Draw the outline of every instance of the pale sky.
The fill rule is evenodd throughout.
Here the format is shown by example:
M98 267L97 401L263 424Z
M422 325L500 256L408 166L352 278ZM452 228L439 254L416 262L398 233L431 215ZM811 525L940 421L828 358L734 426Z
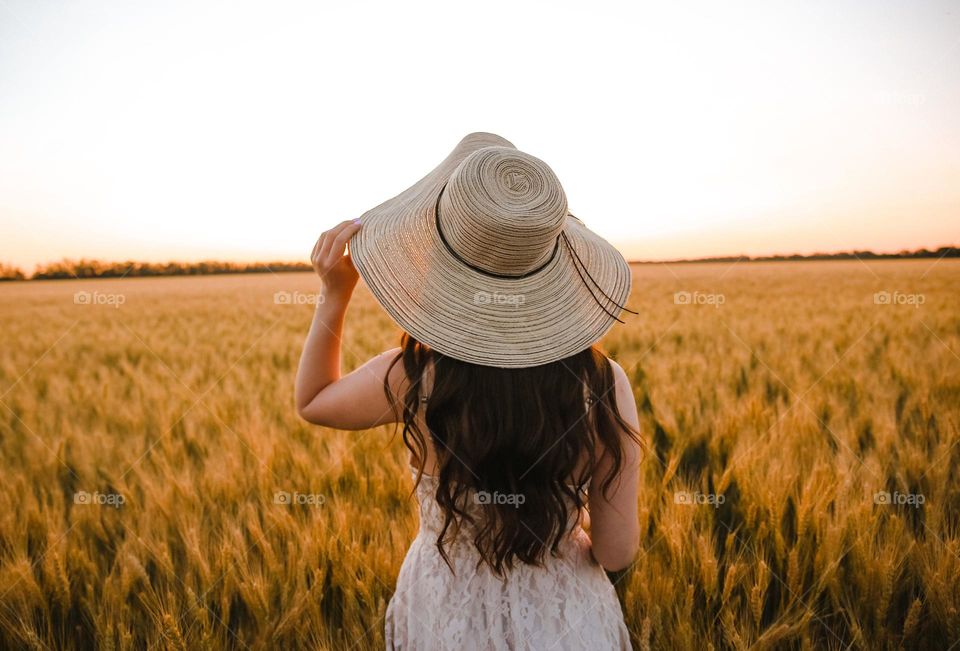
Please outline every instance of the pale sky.
M481 3L423 2L56 2L0 0L0 261L25 267L65 257L117 260L276 259L305 260L319 232L400 192L434 167L468 131L493 131L549 163L564 185L571 210L631 259L931 247L960 243L960 6L952 2L643 3L494 1Z

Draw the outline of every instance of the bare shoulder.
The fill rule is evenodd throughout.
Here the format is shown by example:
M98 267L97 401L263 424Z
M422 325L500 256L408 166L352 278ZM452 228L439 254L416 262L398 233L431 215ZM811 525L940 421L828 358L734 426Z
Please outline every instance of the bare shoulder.
M383 359L392 360L402 353L402 349L399 347L395 347L385 351L381 353L372 359Z
M608 360L612 370L614 381L614 385L618 401L622 401L626 395L632 397L632 390L630 380L626 372L619 363L608 357Z
M385 378L390 387L392 393L397 396L403 395L409 385L402 361L402 350L399 346L384 351L371 359L366 363L381 377Z
M402 368L402 364L399 360L402 353L401 348L397 347L383 351L370 359L366 364L370 367L376 369L381 370L385 373L388 369L400 367Z
M613 373L614 381L614 390L616 398L616 404L622 418L633 427L638 428L639 422L637 408L629 376L619 363L608 357L609 362Z
M625 371L620 364L608 356L607 359L613 372L616 384L625 383L629 385L629 379Z

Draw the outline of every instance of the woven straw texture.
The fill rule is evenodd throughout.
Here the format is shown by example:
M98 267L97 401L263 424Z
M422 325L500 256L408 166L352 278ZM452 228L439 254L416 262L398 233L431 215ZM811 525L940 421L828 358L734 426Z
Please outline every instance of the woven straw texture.
M631 290L630 268L617 250L568 213L566 195L548 164L519 150L501 136L480 132L468 134L436 168L403 192L361 215L362 227L349 243L353 262L370 291L401 328L442 354L471 363L507 368L528 367L558 360L588 348L609 330ZM581 267L563 239L562 231L582 263ZM587 276L587 272L610 298L605 298Z

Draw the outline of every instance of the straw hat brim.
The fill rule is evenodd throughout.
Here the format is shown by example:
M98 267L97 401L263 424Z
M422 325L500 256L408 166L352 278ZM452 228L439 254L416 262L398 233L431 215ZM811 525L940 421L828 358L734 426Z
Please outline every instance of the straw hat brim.
M473 133L465 137L437 167L405 191L361 215L361 229L349 241L353 263L374 297L402 329L437 351L452 358L481 365L509 368L531 367L559 360L588 348L607 333L621 310L599 292L562 241L550 263L536 273L522 278L496 278L468 267L447 249L436 230L435 213L436 198L453 171L468 154L482 147L516 147L508 141L491 133ZM631 274L627 262L613 246L592 232L573 215L568 216L563 230L589 274L610 298L624 306L631 289Z

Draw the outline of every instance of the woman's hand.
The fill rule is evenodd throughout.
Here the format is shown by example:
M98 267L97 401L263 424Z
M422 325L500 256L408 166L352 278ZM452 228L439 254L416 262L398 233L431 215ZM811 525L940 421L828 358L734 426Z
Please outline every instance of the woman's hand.
M329 230L321 234L314 247L311 256L311 263L323 282L323 292L325 296L349 296L356 284L359 277L348 252L344 255L349 240L361 227L359 220L346 220Z
M347 306L359 276L348 254L344 255L350 237L360 229L359 220L347 220L323 233L315 245L311 254L311 263L322 281L321 300L317 304L299 363L295 385L295 402L300 415L311 422L339 422L331 415L343 410L343 405L349 402L342 399L340 392L329 390L336 387L340 378L340 349ZM380 388L382 394L382 378Z

